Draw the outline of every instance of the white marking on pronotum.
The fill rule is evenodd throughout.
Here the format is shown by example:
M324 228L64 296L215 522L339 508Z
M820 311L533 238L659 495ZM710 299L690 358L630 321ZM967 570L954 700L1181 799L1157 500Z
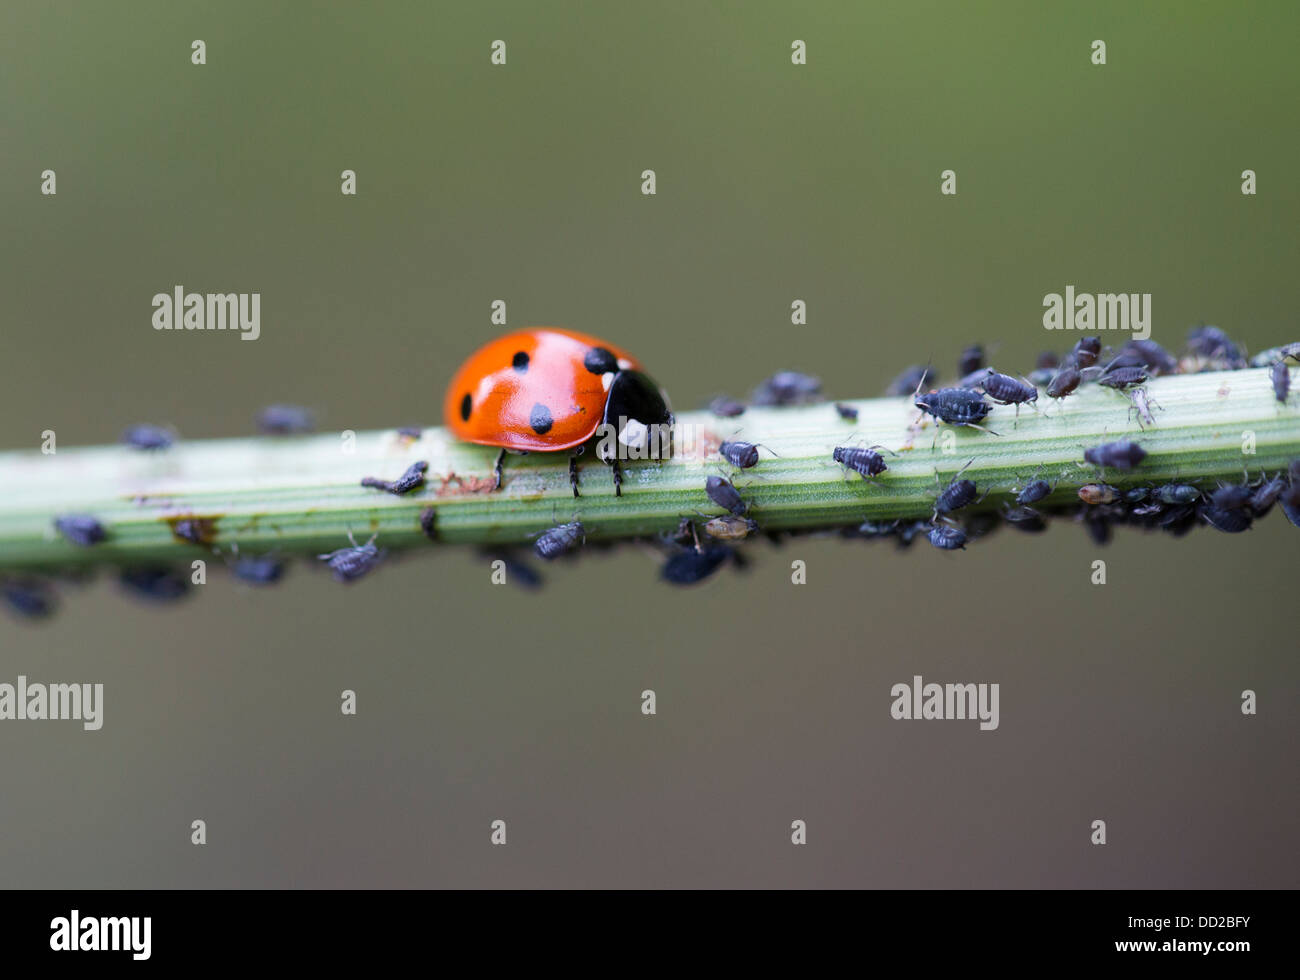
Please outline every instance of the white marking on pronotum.
M648 444L649 429L645 424L635 419L628 419L619 433L619 441L628 447L637 448L643 447Z

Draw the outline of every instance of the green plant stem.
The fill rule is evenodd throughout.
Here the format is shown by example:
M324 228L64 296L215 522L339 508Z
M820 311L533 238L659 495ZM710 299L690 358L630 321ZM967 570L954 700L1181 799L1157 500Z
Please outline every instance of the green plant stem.
M666 461L627 462L623 497L614 497L610 469L588 452L580 461L582 498L570 494L567 453L507 456L503 489L488 491L496 450L455 442L443 428L429 428L412 443L391 430L357 433L353 442L339 434L184 441L157 453L119 446L0 453L0 569L66 569L87 563L193 559L237 544L243 553L314 554L346 545L349 530L360 540L377 533L381 548L430 547L420 515L432 507L437 544L519 544L557 521L581 519L588 539L630 538L674 530L681 518L721 513L703 493L708 474L731 475L762 527L774 530L847 525L864 520L928 518L938 484L973 459L964 476L977 482L984 508L1000 507L1014 487L1037 475L1057 485L1045 506L1076 502L1078 488L1103 476L1081 460L1084 448L1119 438L1134 438L1148 451L1147 459L1132 473L1105 472L1104 480L1120 487L1176 480L1207 485L1280 470L1300 455L1300 399L1277 403L1265 368L1156 378L1146 385L1157 409L1155 426L1142 431L1124 394L1090 384L1060 403L1040 396L1038 410L997 406L985 421L999 436L969 428L938 427L928 417L920 427L910 397L853 401L860 414L856 423L842 420L832 405L750 410L734 420L687 412L677 421L698 435L695 444ZM846 444L886 446L888 470L872 483L831 462L832 448ZM54 531L54 517L71 513L93 514L109 531L106 542L77 548ZM394 479L416 460L428 460L427 485L402 497L359 486L364 476ZM716 457L717 442L734 436L770 448L756 468L738 473ZM172 525L184 517L210 520L211 544L198 546L176 537ZM1251 432L1255 453L1242 453Z

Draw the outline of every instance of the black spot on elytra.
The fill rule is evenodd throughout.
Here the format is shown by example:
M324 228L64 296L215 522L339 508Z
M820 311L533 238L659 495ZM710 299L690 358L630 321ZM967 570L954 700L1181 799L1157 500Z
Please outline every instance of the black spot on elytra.
M460 406L460 413L463 421L468 421L470 417L472 408L472 399L470 394L466 393L463 397Z
M613 353L604 347L592 347L584 354L584 366L590 372L598 375L618 371L617 359Z
M519 351L514 356L512 360L512 366L515 371L520 373L524 373L528 370L530 359L528 354L523 351Z
M544 405L537 402L532 408L530 414L530 426L539 435L544 435L552 428L553 420L550 410Z

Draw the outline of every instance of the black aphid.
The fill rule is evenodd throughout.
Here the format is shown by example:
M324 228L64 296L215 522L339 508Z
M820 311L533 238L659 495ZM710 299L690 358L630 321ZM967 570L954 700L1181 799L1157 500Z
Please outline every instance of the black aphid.
M1189 329L1188 342L1188 349L1194 354L1212 361L1228 369L1237 369L1245 366L1245 359L1240 349L1223 330L1215 326L1206 325Z
M1148 379L1146 368L1139 366L1122 366L1110 370L1098 379L1098 384L1118 390L1122 390L1145 383Z
M1210 505L1214 508L1220 510L1239 510L1250 504L1254 492L1249 485L1230 485L1220 487L1210 495Z
M574 550L585 540L585 528L580 521L575 520L567 523L560 524L540 534L534 543L534 552L544 560L553 560Z
M121 438L121 443L143 450L157 451L169 448L175 442L175 434L170 430L163 427L146 423L132 426L125 431Z
M1082 370L1093 366L1099 358L1102 344L1099 337L1093 336L1087 336L1077 341L1070 355L1069 359L1077 369Z
M942 524L935 524L930 529L928 535L930 543L936 548L942 550L955 550L964 549L967 539L967 535L962 529Z
M758 445L738 440L722 442L718 450L719 454L734 466L743 469L748 469L758 464L759 458Z
M139 597L153 601L165 602L177 600L187 594L190 584L188 578L176 570L166 566L135 566L122 569L118 577L121 585Z
M915 406L933 417L950 425L971 427L984 429L978 423L988 415L993 407L985 401L982 393L976 390L959 388L945 388L926 393L918 393L914 399Z
M932 368L918 365L914 365L906 369L893 380L886 389L885 394L889 396L902 396L911 394L933 381L936 375Z
M1021 505L1029 505L1042 500L1052 492L1053 488L1046 480L1036 479L1027 484L1016 496L1016 502Z
M58 516L54 521L54 526L70 543L82 547L89 547L103 542L107 537L107 531L101 522L93 516L80 514Z
M312 432L315 427L314 414L306 407L284 404L274 404L263 409L257 419L259 430L267 434L280 435L299 434Z
M1253 492L1249 504L1252 513L1258 518L1266 515L1287 487L1287 482L1282 476L1278 475L1261 483Z
M976 370L959 378L956 387L969 389L980 388L991 370L990 368L984 367Z
M1178 363L1176 358L1156 342L1149 339L1139 340L1134 339L1128 342L1123 350L1137 355L1140 359L1140 363L1146 366L1153 376L1176 373L1178 369Z
M1081 519L1083 526L1096 545L1105 546L1109 544L1113 537L1113 522L1110 515L1101 508L1095 508L1082 512Z
M847 421L856 421L859 416L859 410L855 407L846 403L836 402L834 407L838 415L843 419Z
M976 344L966 347L958 358L958 376L965 376L977 371L985 366L985 352L981 345Z
M1249 512L1243 509L1224 510L1211 504L1201 508L1200 514L1211 526L1225 533L1240 533L1250 529L1252 518Z
M6 579L0 583L0 595L11 609L22 616L32 619L43 619L52 615L58 604L53 590L48 583L42 580L29 578Z
M661 576L665 581L678 585L691 585L702 581L714 573L733 553L730 548L723 546L715 546L698 551L693 548L687 548L672 555L665 563L661 571Z
M1134 487L1124 491L1123 498L1124 502L1130 506L1140 504L1148 500L1152 492L1150 487Z
M1290 382L1290 373L1284 361L1279 359L1270 367L1270 378L1275 394L1276 400L1281 403L1285 403L1289 394Z
M960 474L974 462L974 458L960 470L940 493L934 504L934 516L945 515L961 509L975 501L978 496L978 491L976 485L973 481L960 478Z
M777 373L760 384L754 391L751 397L752 404L760 406L784 406L805 404L821 400L821 380L815 377L791 371Z
M995 402L1005 405L1018 405L1037 402L1038 394L1037 388L1025 380L1002 374L990 368L982 383L983 390Z
M421 510L419 517L419 521L421 529L427 538L431 541L438 542L437 521L437 510L433 507L427 507Z
M267 555L237 557L231 564L231 572L243 582L254 585L269 585L278 582L283 576L287 566L283 560Z
M745 405L734 399L723 395L715 398L709 403L708 409L713 415L726 418L737 417L745 412Z
M1186 505L1195 503L1201 499L1201 492L1196 486L1181 484L1167 484L1154 489L1154 494L1157 499L1166 504L1173 505Z
M1013 508L1007 508L1003 513L1004 520L1012 527L1023 532L1034 533L1045 531L1047 526L1044 517L1040 512L1029 506L1021 506Z
M1300 528L1300 483L1293 483L1280 496L1279 503L1289 521L1298 528Z
M877 452L875 447L868 448L849 446L834 447L832 456L834 461L858 473L865 479L873 478L888 469L881 453Z
M1053 351L1042 351L1036 356L1035 367L1038 370L1054 370L1060 367L1061 362L1059 356Z
M383 490L395 495L402 495L423 486L425 482L425 474L430 464L426 461L417 461L410 466L399 478L393 481L387 481L373 477L366 477L361 480L361 486Z
M734 486L729 480L716 476L709 476L706 480L706 493L713 503L735 515L742 515L747 511L747 506Z
M348 536L352 546L343 548L317 556L321 560L327 562L333 573L335 580L341 582L350 582L364 577L381 561L385 554L374 543L378 534L373 535L364 545L358 545L350 530Z
M419 427L409 427L402 427L397 430L397 434L405 440L413 442L419 440L422 436L422 429Z
M1128 471L1140 464L1147 456L1146 452L1139 444L1126 440L1103 444L1084 451L1084 459L1093 465L1103 468L1112 468L1122 471Z
M1074 392L1080 384L1082 379L1080 371L1072 367L1065 367L1055 374L1046 387L1046 394L1055 399L1060 399L1068 396Z
M1125 348L1118 353L1100 369L1103 375L1119 369L1136 367L1147 368L1146 359L1138 352Z

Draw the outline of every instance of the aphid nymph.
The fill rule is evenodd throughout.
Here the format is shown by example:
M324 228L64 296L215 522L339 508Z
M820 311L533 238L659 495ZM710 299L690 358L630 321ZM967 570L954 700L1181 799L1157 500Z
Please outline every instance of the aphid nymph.
M931 544L936 548L942 550L956 550L963 549L967 540L967 535L962 529L944 524L934 524L929 531L928 538Z
M742 515L748 510L747 506L734 486L729 480L716 476L709 476L706 480L706 494L714 504L735 515Z
M107 537L107 531L101 522L93 516L80 514L58 516L54 522L55 528L71 543L80 547L89 547L103 542Z
M585 528L580 521L575 520L560 524L540 534L534 543L534 552L543 560L553 560L574 550L585 540Z
M373 477L366 477L361 480L361 486L371 488L380 489L395 495L402 495L420 487L425 483L425 474L430 464L426 461L417 461L410 466L399 478L393 481L387 481Z
M1003 374L989 368L982 384L983 391L997 403L1005 405L1014 405L1018 408L1020 404L1031 404L1037 401L1038 389L1026 380Z
M882 447L872 447L840 446L834 448L832 456L833 461L859 474L865 479L871 479L888 469L881 453L875 450Z
M175 436L174 432L166 428L150 424L140 424L129 427L123 434L121 439L122 443L143 450L156 451L169 448L174 442Z
M962 472L975 462L973 458L959 470L939 494L934 505L934 517L945 515L965 507L975 501L978 495L976 484L970 480L960 478Z
M319 555L319 559L326 562L332 571L336 582L350 582L359 579L369 573L383 558L384 554L374 543L377 537L377 532L363 545L358 545L350 530L347 535L352 546Z
M1103 444L1084 451L1084 458L1087 462L1104 469L1108 467L1123 471L1131 470L1142 462L1147 456L1146 452L1139 444L1126 440Z
M721 443L718 449L719 454L732 465L741 469L753 468L759 461L759 445L739 440L729 440Z
M284 404L273 404L262 410L258 417L258 427L263 433L277 435L302 434L312 432L315 426L313 413L308 409L300 406Z
M1278 402L1285 404L1289 395L1290 383L1290 376L1288 368L1283 360L1279 359L1270 367L1270 379Z

